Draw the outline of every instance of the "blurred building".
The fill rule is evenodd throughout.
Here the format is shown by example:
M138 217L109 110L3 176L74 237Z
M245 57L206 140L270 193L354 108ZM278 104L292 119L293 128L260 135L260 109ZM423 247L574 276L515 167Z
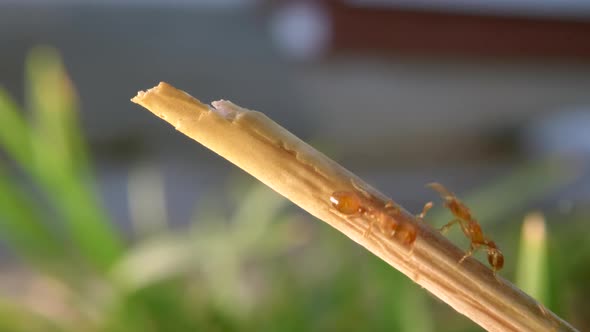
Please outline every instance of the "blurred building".
M61 51L81 97L83 125L94 149L109 206L118 219L127 219L125 197L129 169L148 164L162 170L172 206L172 220L185 221L199 192L221 185L223 177L234 168L128 101L136 92L166 80L205 102L223 98L262 112L369 179L413 208L422 204L423 184L436 178L459 190L480 184L493 175L501 174L518 162L545 154L560 154L560 145L547 144L547 130L534 130L537 122L574 109L587 115L590 105L590 3L583 1L530 1L518 4L505 1L272 1L126 1L0 1L0 83L22 99L23 60L27 50L38 43L54 45ZM586 139L583 127L559 126L559 120L551 130L551 137ZM567 199L587 200L590 182L587 175ZM573 152L574 158L583 157L587 150Z

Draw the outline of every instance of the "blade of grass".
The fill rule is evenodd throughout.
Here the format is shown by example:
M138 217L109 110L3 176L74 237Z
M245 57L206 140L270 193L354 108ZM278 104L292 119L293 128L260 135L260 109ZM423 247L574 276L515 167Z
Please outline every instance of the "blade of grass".
M33 169L33 164L30 136L30 129L23 117L15 101L11 99L7 92L0 87L0 147L4 148L9 155L22 165L26 169Z
M69 235L80 250L82 255L93 265L103 270L108 268L116 258L120 256L122 248L118 234L114 231L104 210L99 206L97 196L93 188L89 184L87 155L81 135L77 126L77 119L75 94L57 52L50 48L42 47L33 50L26 61L27 73L27 96L35 120L34 133L32 138L35 163L31 172L64 218Z
M276 218L279 214L280 210L286 206L288 201L282 197L278 196L267 187L257 184L252 186L246 193L232 217L230 228L234 246L240 251L246 250L250 247L255 247L254 243L267 240L262 238L265 232L270 226L269 226Z
M547 263L547 245L544 216L539 212L530 214L525 217L522 229L518 262L516 274L516 284L532 296L542 303L548 303L549 286L547 278L549 273Z
M3 232L3 236L18 253L39 264L45 265L52 262L57 258L63 258L64 252L63 242L56 233L52 230L48 224L44 223L42 218L37 212L39 208L27 195L23 190L12 182L0 167L0 227Z
M79 125L77 109L78 105L76 92L67 74L57 51L49 47L41 46L31 50L26 60L27 80L27 104L32 112L35 131L41 137L50 145L53 158L62 167L76 172L87 171L89 167L87 151Z
M4 232L3 237L17 253L21 254L27 258L47 266L48 258L60 257L64 252L63 242L59 237L48 225L43 223L43 219L38 212L39 208L21 188L11 181L4 169L0 168L0 223ZM31 148L30 129L23 117L17 104L4 90L0 88L0 147L4 148L6 152L26 169L33 169L34 165Z

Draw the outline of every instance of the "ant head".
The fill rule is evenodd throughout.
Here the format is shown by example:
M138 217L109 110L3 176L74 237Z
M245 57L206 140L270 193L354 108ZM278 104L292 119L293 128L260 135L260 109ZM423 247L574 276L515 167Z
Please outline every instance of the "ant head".
M492 267L494 271L495 272L503 268L504 262L504 257L501 251L497 248L493 242L492 242L488 250L488 261L489 263Z

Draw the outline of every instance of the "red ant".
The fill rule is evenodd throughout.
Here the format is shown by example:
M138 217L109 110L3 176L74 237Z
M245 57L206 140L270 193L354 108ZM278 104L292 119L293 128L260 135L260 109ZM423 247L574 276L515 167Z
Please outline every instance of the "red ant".
M469 257L482 246L487 247L488 261L492 268L494 274L502 268L504 263L504 257L502 253L495 243L484 236L482 229L477 220L473 218L470 211L467 206L463 203L452 193L442 185L436 182L426 185L438 192L445 201L444 205L451 211L455 218L440 229L442 233L446 232L454 224L458 223L466 237L470 239L471 243L469 251L462 257L459 263L462 263L465 259Z
M363 235L368 236L371 232L373 225L377 223L382 232L388 236L397 238L403 243L407 245L412 244L415 240L417 236L417 231L416 227L407 221L401 222L395 219L401 213L400 208L391 201L385 202L361 189L363 195L350 191L338 191L333 193L330 198L333 207L341 213L351 216L364 216L371 220L368 228ZM427 211L432 207L432 203L428 203L418 218L423 218Z

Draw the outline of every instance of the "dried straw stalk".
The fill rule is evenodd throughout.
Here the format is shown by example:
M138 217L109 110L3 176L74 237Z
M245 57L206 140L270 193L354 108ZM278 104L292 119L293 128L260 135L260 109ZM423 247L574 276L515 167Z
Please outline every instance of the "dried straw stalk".
M329 198L333 192L342 190L355 191L358 186L379 198L386 200L384 196L346 169L313 148L261 113L242 108L228 101L213 102L211 107L202 103L186 93L164 82L145 92L141 91L131 101L141 105L172 125L179 131L207 147L252 175L314 216L335 228L376 255L464 315L489 331L575 331L574 328L510 283L492 274L491 270L473 258L457 264L464 253L435 230L404 210L399 216L400 222L411 222L418 230L418 236L411 249L398 241L375 231L368 236L363 235L370 221L363 218L351 218L341 214L332 207Z

